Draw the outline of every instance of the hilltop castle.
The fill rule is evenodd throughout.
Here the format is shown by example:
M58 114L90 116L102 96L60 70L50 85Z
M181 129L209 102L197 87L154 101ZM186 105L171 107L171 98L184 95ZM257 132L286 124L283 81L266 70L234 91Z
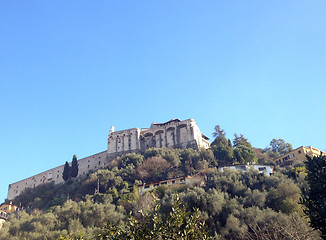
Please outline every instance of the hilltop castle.
M142 129L135 128L118 131L114 131L114 127L111 128L108 138L108 150L78 160L78 169L79 167L78 177L80 177L92 170L94 171L105 166L113 159L118 156L128 153L143 153L146 149L151 148L171 147L172 148L193 148L197 150L201 148L209 148L210 144L207 137L201 133L195 121L192 119L181 121L178 119L173 119L165 123L152 123L150 128ZM57 167L17 182L10 184L8 190L8 200L12 200L23 192L26 188L33 188L43 184L53 182L57 184L64 182L62 175L64 169L64 165Z

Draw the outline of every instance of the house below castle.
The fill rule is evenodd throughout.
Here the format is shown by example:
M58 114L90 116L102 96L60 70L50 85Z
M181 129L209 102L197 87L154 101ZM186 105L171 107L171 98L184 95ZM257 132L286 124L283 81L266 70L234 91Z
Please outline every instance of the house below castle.
M321 155L325 156L326 154L326 153L324 153L318 149L311 146L308 147L302 146L298 148L297 148L286 154L274 160L276 164L280 165L282 167L286 166L290 166L294 164L302 163L306 160L306 156L308 156L312 158L316 156L316 157Z
M165 123L152 123L150 128L141 129L135 128L118 131L114 131L114 127L111 128L108 138L108 149L104 151L78 160L78 167L79 169L77 178L85 175L90 171L95 171L105 166L116 157L129 153L143 153L146 149L151 148L171 147L172 148L192 148L198 150L202 148L206 149L210 147L209 139L201 133L195 121L192 119L181 121L178 119L173 119ZM59 184L64 182L62 175L65 166L63 165L57 167L9 185L7 199L11 200L21 194L25 189L39 186L46 183L50 183Z

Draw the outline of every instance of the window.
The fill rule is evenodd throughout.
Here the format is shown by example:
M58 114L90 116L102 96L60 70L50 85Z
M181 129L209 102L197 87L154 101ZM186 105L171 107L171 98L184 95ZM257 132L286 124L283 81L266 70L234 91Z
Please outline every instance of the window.
M167 182L161 182L161 185L167 185Z
M101 161L99 161L99 166L101 163Z
M299 150L298 153L301 154L301 150Z
M259 167L258 169L259 171L263 171L266 170L266 167Z
M144 186L145 189L147 189L151 186L149 185Z

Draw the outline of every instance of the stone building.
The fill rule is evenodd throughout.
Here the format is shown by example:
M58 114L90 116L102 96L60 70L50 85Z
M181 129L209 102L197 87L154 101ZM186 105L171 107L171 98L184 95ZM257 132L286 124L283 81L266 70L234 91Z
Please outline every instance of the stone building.
M137 152L143 152L149 148L155 148L168 147L185 149L186 148L193 148L197 150L201 148L209 148L210 144L207 137L201 133L195 121L192 119L181 121L178 119L173 119L165 123L152 123L150 128L140 129L136 128L118 131L116 132L111 128L110 134L108 140L108 154L112 154L119 155L120 153Z
M292 164L303 163L306 159L306 155L311 157L323 155L326 155L326 154L321 151L318 149L311 146L308 147L302 146L298 148L297 148L286 154L280 157L275 159L276 164L280 165L281 166L291 166Z
M207 137L201 133L195 121L192 119L181 121L178 119L173 119L165 123L152 123L150 128L142 129L134 128L115 132L112 126L108 138L108 149L104 151L78 160L78 167L79 169L77 178L85 175L90 171L94 171L105 166L113 159L118 156L128 153L142 153L147 149L152 147L159 148L163 147L180 148L193 148L197 150L201 148L209 148L210 144ZM22 193L25 189L39 186L46 183L50 183L59 184L64 182L62 175L65 166L63 165L57 167L9 185L7 199L11 200Z
M12 201L8 202L10 203L2 203L0 206L0 229L1 229L4 223L11 214L17 211L18 211L18 207L12 204Z

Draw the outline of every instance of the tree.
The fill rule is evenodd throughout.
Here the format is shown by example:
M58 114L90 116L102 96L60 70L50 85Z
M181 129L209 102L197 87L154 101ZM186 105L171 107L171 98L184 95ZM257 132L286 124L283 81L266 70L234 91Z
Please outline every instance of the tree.
M305 192L303 196L303 203L306 207L305 212L310 218L310 222L311 226L315 229L319 229L321 231L323 239L326 239L326 190L325 192L326 186L326 156L312 157L307 156L307 158L305 162L306 166L307 174L306 179L309 185L309 192L307 193Z
M214 138L215 136L215 140L214 140L211 145L214 146L214 145L217 146L224 146L228 145L228 141L225 136L226 132L222 129L221 129L219 125L216 125L214 129L213 136Z
M66 180L70 179L70 174L71 168L68 163L67 160L64 167L64 170L62 176L64 181L68 181Z
M138 177L146 182L150 182L159 181L163 180L167 178L167 171L170 167L171 165L164 158L160 157L150 157L143 162L143 164L137 167Z
M171 211L163 217L159 212L159 205L155 207L153 213L147 214L140 213L142 218L138 219L131 215L128 220L127 225L124 229L118 226L109 226L101 233L97 235L97 239L107 240L120 239L210 239L205 229L204 221L203 223L198 209L194 209L194 213L189 212L181 201L178 196L173 201Z
M234 152L232 146L231 147L227 146L212 146L212 150L216 159L217 159L220 166L224 166L233 164L234 160Z
M76 155L73 156L72 165L70 171L70 176L74 178L78 176L78 164Z
M247 140L241 133L239 137L237 134L234 134L234 138L235 137L233 141L233 147L236 148L240 146L244 146L250 148L252 148L251 144L248 142L248 138Z
M238 162L243 164L246 163L252 163L257 162L257 157L255 152L250 148L246 146L242 145L241 145L234 149L234 155L237 161Z
M275 158L283 155L293 150L292 146L290 143L286 143L285 140L281 139L272 139L272 141L270 143L270 147L267 147L263 150L267 153Z
M213 152L215 157L218 161L219 165L223 166L232 164L234 159L233 152L233 147L230 140L225 137L226 132L222 129L221 129L219 125L216 125L214 129L213 135L215 138L211 145L211 148Z

